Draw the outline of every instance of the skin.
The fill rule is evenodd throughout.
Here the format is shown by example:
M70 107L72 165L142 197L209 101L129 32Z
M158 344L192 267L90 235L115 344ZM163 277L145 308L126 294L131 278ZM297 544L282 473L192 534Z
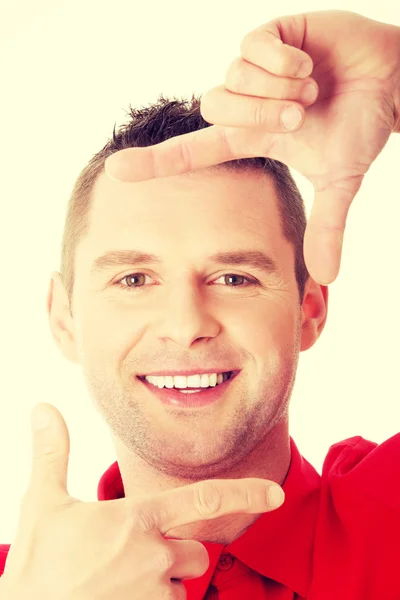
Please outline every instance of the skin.
M326 324L328 288L309 279L301 307L294 273L294 250L283 237L274 188L268 176L259 172L234 172L213 168L167 178L130 183L112 180L104 173L98 178L93 197L88 235L79 243L76 254L76 276L71 309L59 273L52 273L48 297L48 313L53 336L64 357L81 365L94 405L109 425L127 498L137 497L205 479L259 477L283 484L290 465L288 409L300 352L311 348ZM151 371L212 363L227 365L242 369L220 402L201 409L178 409L161 404L134 376ZM243 514L194 524L167 532L170 537L229 543L241 535L259 516ZM239 249L262 249L276 261L280 274L267 274L246 265L223 266L207 262L205 257L217 251ZM138 249L161 255L164 264L118 266L90 276L92 261L108 250ZM233 274L259 280L261 285L248 287L240 277L235 286L227 275ZM135 280L122 280L123 290L115 283L131 273L145 273Z
M210 90L201 98L201 114L212 127L172 138L155 146L125 149L111 155L105 163L109 175L118 179L130 181L181 174L243 157L265 156L282 162L308 179L314 187L315 194L304 237L304 259L309 272L318 283L328 284L334 281L339 271L346 220L351 205L370 166L385 146L391 133L400 131L400 27L376 21L350 11L332 10L282 16L258 27L245 36L240 46L240 55L229 65L224 84ZM281 115L286 107L295 107L302 113L301 122L289 130L282 125ZM317 89L317 100L304 99L301 93L308 82Z

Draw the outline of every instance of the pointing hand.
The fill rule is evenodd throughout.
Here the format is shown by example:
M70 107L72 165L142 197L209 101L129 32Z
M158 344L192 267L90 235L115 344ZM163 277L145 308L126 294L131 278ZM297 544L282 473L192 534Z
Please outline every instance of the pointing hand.
M269 490L277 486L274 482L256 478L202 481L135 500L129 498L97 502L83 502L69 495L67 489L67 476L70 439L65 421L56 408L48 404L42 404L38 410L51 415L52 423L47 429L35 431L33 437L33 462L30 482L22 502L17 534L8 555L4 574L0 579L0 598L10 600L104 600L146 600L160 598L183 600L186 596L183 580L201 577L209 567L208 553L200 541L163 538L169 530L188 524L238 513L261 514L278 508L279 504L273 506L268 497Z

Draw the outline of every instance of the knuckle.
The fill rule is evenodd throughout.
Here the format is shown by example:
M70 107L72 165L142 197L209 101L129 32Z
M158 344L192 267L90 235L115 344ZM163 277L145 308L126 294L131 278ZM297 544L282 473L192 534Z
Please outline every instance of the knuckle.
M244 497L244 505L243 509L246 511L251 509L254 503L253 500L253 495L248 487L246 487Z
M248 34L244 36L240 44L240 52L243 57L245 57L248 53L248 49L251 44L250 35L251 34Z
M163 509L162 505L156 504L154 505L150 504L148 500L127 502L125 517L125 521L131 531L136 531L140 533L147 533L155 531L159 531L160 524L164 522L168 516L168 511Z
M155 525L153 517L149 513L145 511L137 511L131 515L130 520L130 526L132 530L136 530L140 532L150 532L155 529Z
M285 99L295 100L299 95L301 91L302 83L296 80L294 81L289 80L285 79L287 80L282 80L282 86L281 91L280 98Z
M244 58L252 56L253 52L253 48L256 49L260 42L260 32L258 29L251 32L244 36L240 45L240 50L241 54Z
M256 102L253 109L251 116L251 121L250 125L258 127L266 126L267 122L267 113L266 106L264 102Z
M66 464L67 460L65 456L61 453L60 449L56 448L49 444L43 444L40 448L38 453L35 458L39 473L45 472L49 472L57 474L66 468Z
M35 458L37 462L45 462L46 464L50 464L56 460L60 457L60 452L52 445L48 443L44 442L38 445L38 450Z
M207 482L195 488L194 493L194 500L195 506L199 514L203 517L208 517L217 515L220 511L222 506L222 494L220 489L212 483Z
M181 163L183 172L192 171L192 166L193 162L191 152L188 144L181 142L178 147L178 154L179 152L178 161L180 165Z
M284 51L279 53L274 56L274 72L278 77L282 77L286 75L291 68L291 62L289 58Z
M225 81L225 86L231 91L239 93L245 89L246 85L246 70L245 65L243 60L239 57L233 61L228 69Z
M176 561L176 557L173 549L169 546L163 546L161 550L155 554L155 562L156 568L160 573L165 573L171 570L174 565Z
M129 528L130 531L137 531L141 533L153 531L156 527L154 516L148 506L140 501L130 501L128 500L126 504L124 519L124 526Z

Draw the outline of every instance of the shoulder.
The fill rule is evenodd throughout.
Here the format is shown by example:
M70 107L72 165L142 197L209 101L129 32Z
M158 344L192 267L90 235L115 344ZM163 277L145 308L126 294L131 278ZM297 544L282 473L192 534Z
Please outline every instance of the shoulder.
M351 600L381 598L392 600L400 598L400 585L398 575L398 547L400 536L400 479L397 475L400 462L400 433L379 444L357 436L342 441L331 446L324 461L321 478L320 499L314 539L312 598Z
M400 464L400 432L380 444L365 439L360 436L356 436L339 442L331 446L326 456L322 470L322 487L328 487L340 497L340 493L358 495L365 495L380 503L386 503L388 507L400 511L400 478L396 477Z

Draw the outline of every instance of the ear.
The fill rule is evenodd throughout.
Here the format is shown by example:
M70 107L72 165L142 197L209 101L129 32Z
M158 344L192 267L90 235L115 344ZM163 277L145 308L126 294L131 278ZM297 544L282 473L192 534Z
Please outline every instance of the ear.
M51 276L47 298L47 309L52 336L64 357L75 363L79 363L75 337L73 317L71 313L67 294L61 278L61 274L57 272L53 272Z
M319 337L325 325L327 316L328 296L328 287L318 284L310 277L306 284L302 306L301 346L299 351L304 351L312 347Z

